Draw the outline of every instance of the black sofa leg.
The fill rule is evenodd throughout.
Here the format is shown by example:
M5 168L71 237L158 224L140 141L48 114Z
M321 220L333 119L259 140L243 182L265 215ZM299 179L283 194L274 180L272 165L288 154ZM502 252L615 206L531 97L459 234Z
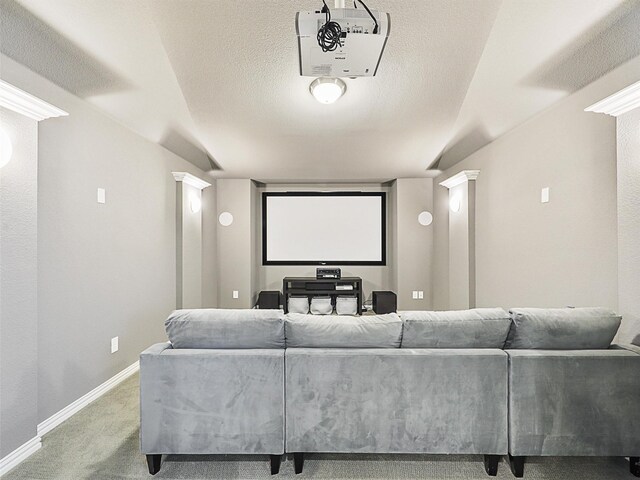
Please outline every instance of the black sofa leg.
M146 456L149 472L152 476L156 474L160 471L162 454L151 454Z
M302 473L303 469L304 459L304 453L294 453L294 468L295 474L299 474Z
M640 457L629 457L630 467L630 473L637 477L640 477Z
M525 459L527 458L524 456L513 456L509 454L509 460L510 468L514 476L518 478L523 478Z
M281 462L282 455L270 455L270 459L271 475L275 475L279 473Z
M499 460L500 462L500 455L484 455L484 465L486 473L490 476L495 476L497 475Z

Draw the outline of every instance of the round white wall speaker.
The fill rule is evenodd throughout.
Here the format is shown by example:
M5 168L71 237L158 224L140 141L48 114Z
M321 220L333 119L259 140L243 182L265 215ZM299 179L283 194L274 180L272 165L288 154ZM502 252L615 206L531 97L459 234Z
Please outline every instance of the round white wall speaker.
M418 220L419 224L423 226L427 226L431 224L433 220L433 217L431 213L427 211L422 211L418 216Z
M227 212L222 212L219 216L219 223L223 226L230 226L233 222L233 216L231 213Z

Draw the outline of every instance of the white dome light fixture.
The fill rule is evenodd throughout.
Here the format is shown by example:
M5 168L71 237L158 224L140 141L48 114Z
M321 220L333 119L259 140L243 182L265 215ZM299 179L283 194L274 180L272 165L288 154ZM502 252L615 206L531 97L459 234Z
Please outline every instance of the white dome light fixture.
M0 129L0 168L4 167L10 160L13 152L13 149L11 141L7 133L2 129Z
M318 102L325 104L331 104L337 101L346 91L346 85L344 81L338 78L317 78L311 83L309 88L311 93Z
M431 213L427 211L422 211L418 216L418 220L419 224L423 226L427 226L431 224L433 220L433 217Z

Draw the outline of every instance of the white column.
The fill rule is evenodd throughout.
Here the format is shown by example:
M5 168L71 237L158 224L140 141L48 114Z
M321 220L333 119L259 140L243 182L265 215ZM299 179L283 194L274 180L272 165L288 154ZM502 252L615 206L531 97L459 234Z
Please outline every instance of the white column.
M475 308L476 304L475 219L475 182L480 172L479 170L464 170L439 184L449 190L449 305L451 309L460 309Z

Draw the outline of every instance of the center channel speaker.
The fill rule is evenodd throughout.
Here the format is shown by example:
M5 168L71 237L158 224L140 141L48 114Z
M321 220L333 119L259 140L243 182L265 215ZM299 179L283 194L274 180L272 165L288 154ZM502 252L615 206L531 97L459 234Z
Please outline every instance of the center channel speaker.
M259 309L280 309L280 291L260 291L258 298L258 305L257 303Z
M391 291L372 291L372 306L375 313L378 314L395 313L397 309L397 298L395 293Z

